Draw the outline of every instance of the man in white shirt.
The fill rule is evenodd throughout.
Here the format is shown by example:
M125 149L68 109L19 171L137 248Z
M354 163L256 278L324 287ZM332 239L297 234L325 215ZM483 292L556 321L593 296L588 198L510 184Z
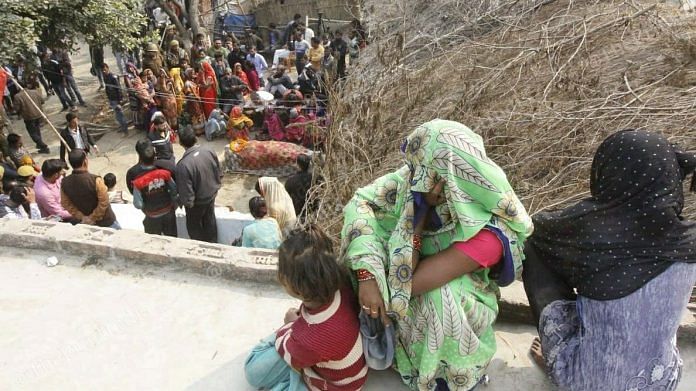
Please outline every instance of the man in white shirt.
M81 149L88 153L89 153L93 150L99 154L99 150L91 135L79 122L78 115L72 112L66 115L67 126L61 131L61 136L66 142L71 149ZM67 151L64 145L61 142L60 153L60 159L65 162L66 160L66 155Z
M316 37L314 31L303 23L300 23L300 30L303 31L304 35L304 40L308 42L311 42L312 38Z
M301 73L304 68L305 64L305 57L308 51L311 46L304 38L302 32L297 32L294 42L296 60L295 58L295 64L298 75Z
M257 48L253 45L249 50L249 54L247 55L246 60L253 64L258 76L260 81L260 85L264 85L264 77L266 72L268 68L267 62L263 56L257 53Z

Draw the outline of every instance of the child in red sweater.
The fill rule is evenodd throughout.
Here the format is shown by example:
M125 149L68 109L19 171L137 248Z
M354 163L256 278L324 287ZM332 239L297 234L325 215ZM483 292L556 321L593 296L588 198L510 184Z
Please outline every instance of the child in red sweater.
M360 390L365 383L368 370L364 356L358 317L358 305L347 279L345 270L335 259L330 239L315 226L304 229L295 229L279 248L278 279L290 295L303 301L299 309L290 308L284 317L285 325L254 348L245 363L245 372L248 382L256 388L279 390L316 390L345 391Z

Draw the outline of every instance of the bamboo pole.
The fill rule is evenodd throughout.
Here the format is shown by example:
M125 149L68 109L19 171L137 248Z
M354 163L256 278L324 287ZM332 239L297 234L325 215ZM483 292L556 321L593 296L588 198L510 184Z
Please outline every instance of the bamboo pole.
M67 143L62 137L57 129L53 125L44 112L31 97L27 94L29 100L34 107L40 112L42 116L49 125L51 129L55 132L61 142L65 147L68 153L71 152L71 149ZM12 74L3 70L8 76L17 86L21 92L25 90L21 84L16 80Z

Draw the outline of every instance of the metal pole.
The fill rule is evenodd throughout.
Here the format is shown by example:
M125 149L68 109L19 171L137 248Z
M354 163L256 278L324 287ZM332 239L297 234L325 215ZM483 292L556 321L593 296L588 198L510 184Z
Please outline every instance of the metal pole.
M71 152L71 149L65 140L61 136L59 131L55 128L51 122L40 107L31 98L27 92L29 100L35 108L39 111L50 127L55 133L68 152ZM3 70L8 76L17 86L19 88L20 92L25 90L19 82L15 79L13 75Z

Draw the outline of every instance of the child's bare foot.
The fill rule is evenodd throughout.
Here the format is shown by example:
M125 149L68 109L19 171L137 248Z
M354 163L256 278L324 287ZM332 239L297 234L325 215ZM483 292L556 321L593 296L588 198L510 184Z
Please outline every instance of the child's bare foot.
M545 369L545 363L544 358L542 352L542 348L540 339L536 336L533 341L530 349L530 353L534 361L540 368Z

